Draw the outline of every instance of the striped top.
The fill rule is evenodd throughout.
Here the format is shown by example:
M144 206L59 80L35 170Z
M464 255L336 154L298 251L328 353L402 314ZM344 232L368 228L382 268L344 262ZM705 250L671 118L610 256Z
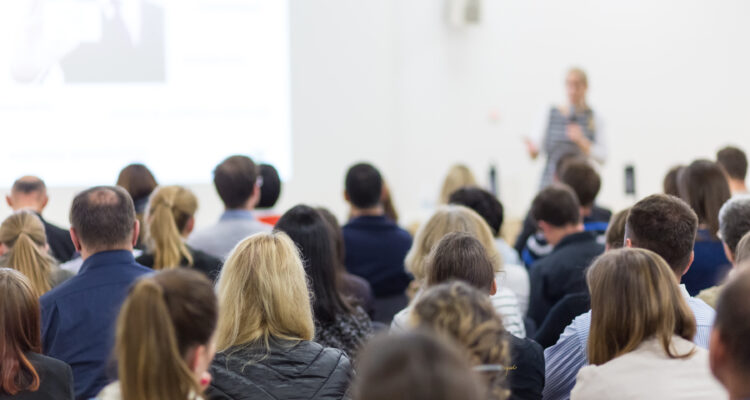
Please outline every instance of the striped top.
M588 364L587 359L587 345L591 320L591 311L576 317L573 321L565 330L556 344L545 350L546 376L546 382L543 394L544 400L569 399L572 390L576 383L576 377L580 369ZM690 296L684 284L679 286L683 295L695 316L697 328L694 343L703 348L708 349L710 334L716 312L702 300Z

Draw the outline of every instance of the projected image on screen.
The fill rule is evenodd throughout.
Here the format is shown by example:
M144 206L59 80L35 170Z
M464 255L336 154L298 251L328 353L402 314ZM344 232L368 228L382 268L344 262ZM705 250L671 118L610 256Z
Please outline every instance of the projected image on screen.
M7 186L18 176L36 173L51 185L89 185L113 182L119 169L130 162L143 162L153 169L161 182L197 183L210 181L212 168L229 154L247 154L260 161L274 164L286 179L290 174L289 73L287 5L285 0L16 0L0 3L0 130L4 133L0 153L0 186Z

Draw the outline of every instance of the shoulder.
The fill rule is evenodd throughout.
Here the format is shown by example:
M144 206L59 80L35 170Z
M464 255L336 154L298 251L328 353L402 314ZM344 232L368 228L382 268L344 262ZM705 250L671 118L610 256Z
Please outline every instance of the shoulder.
M66 375L71 370L70 366L66 363L57 359L45 356L45 355L29 352L31 353L26 353L28 360L38 369L47 371L54 375Z
M712 326L715 316L715 310L705 302L699 298L693 297L688 297L687 302L689 306L693 312L698 326Z
M218 258L203 251L188 246L190 252L193 257L195 263L201 263L207 265L219 265L223 262Z
M594 399L607 398L611 395L612 385L618 381L612 377L599 366L585 366L579 370L576 380L576 384L571 393L571 399Z

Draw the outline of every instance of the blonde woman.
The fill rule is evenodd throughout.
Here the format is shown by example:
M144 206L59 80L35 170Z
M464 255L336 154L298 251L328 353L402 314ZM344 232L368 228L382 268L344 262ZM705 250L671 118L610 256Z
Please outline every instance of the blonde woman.
M198 207L197 197L188 189L180 186L165 186L156 188L149 199L145 220L146 220L145 235L147 247L147 252L135 259L140 264L157 270L181 267L191 267L203 273L211 279L215 279L221 266L221 260L206 253L192 248L185 244L185 240L192 231L194 226L194 216Z
M588 344L588 358L591 365L579 371L576 385L571 394L571 399L633 399L637 398L680 399L713 399L726 398L726 394L709 370L708 352L691 342L696 332L696 323L692 312L681 293L677 279L667 263L655 253L644 249L620 249L606 253L595 261L586 276L591 293L592 316Z
M208 392L210 399L289 398L341 399L345 397L353 374L349 359L342 351L325 347L312 341L315 335L312 307L304 268L297 247L285 233L259 233L243 240L231 252L221 272L217 285L221 313L217 333L217 354L211 369L213 380Z
M138 281L131 290L121 309L117 324L115 353L118 361L119 380L105 387L97 398L103 400L200 400L203 391L210 381L210 376L207 371L215 352L213 337L218 318L217 302L211 282L198 272L186 270L169 270L146 276Z
M450 168L444 179L441 189L438 205L444 205L449 203L450 197L456 190L465 187L473 187L477 186L477 181L469 167L463 164L453 164Z
M30 211L19 211L5 219L0 226L0 267L6 267L18 270L28 278L37 297L39 297L71 276L68 272L59 269L55 260L49 254L44 225L37 215Z
M426 265L428 261L428 255L436 244L448 233L457 232L469 233L478 239L485 249L492 262L496 277L496 281L502 281L503 275L502 260L497 250L491 230L482 217L472 210L466 207L457 205L449 205L440 207L426 223L422 225L416 235L412 246L405 260L406 269L414 276L415 280L413 284L417 289L416 300L427 276ZM515 294L507 288L497 285L497 291L492 298L494 306L503 319L506 329L515 336L522 338L526 335L523 319ZM395 315L390 328L396 330L404 330L408 328L409 309L408 307Z

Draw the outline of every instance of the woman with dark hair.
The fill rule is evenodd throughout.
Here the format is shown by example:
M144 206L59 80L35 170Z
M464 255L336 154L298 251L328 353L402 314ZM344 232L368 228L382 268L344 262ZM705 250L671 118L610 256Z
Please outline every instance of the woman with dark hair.
M272 226L276 224L280 217L279 213L274 208L280 196L282 185L280 177L275 167L269 164L260 164L258 169L261 183L260 196L258 203L255 208L255 212L259 221Z
M667 173L664 178L662 183L663 189L664 194L672 195L678 197L680 196L678 185L678 178L681 172L686 167L683 165L678 165L671 168Z
M0 302L0 364L0 399L59 400L74 400L72 369L68 365L58 360L41 355L42 347L41 342L40 311L38 298L28 279L18 271L6 268L0 268L0 291L4 299Z
M137 164L130 164L123 168L119 174L116 185L125 189L130 195L134 203L137 218L142 226L144 225L143 217L146 211L150 195L158 185L156 180L153 174L145 165L136 163ZM143 249L140 236L135 248Z
M355 357L360 346L372 333L372 322L362 308L351 304L341 293L336 277L336 260L328 223L318 211L305 205L298 205L286 212L276 224L275 230L286 233L300 249L305 265L305 270L310 282L313 296L313 310L316 327L316 341L324 346L336 348L344 351L351 357Z
M680 172L678 178L678 188L681 198L690 205L697 215L699 220L699 227L695 243L694 254L695 259L682 280L691 296L697 295L701 290L714 286L723 279L731 268L731 264L725 254L722 242L718 237L719 225L719 211L721 207L731 196L730 189L722 168L716 163L706 160L696 160Z

